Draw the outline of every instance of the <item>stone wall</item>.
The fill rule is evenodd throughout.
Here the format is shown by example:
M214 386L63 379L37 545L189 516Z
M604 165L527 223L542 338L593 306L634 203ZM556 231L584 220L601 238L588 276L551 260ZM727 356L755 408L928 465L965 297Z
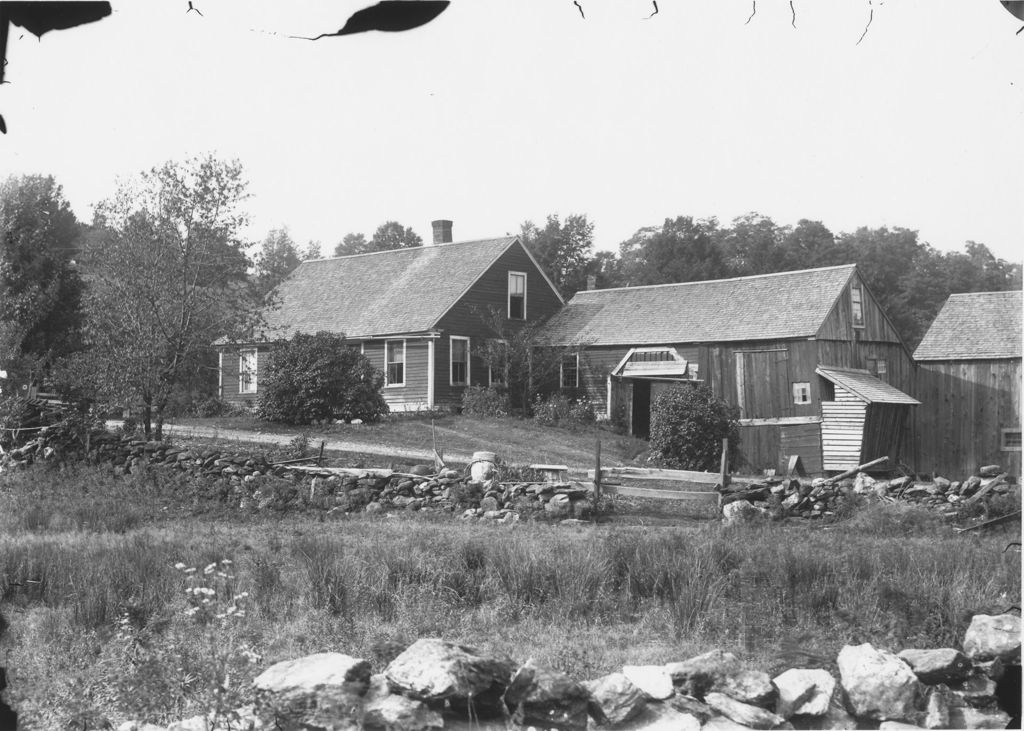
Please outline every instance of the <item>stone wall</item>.
M253 680L254 705L239 710L233 729L377 729L421 731L444 728L489 730L528 728L584 731L589 728L691 731L725 731L729 729L943 729L1019 727L1021 622L1017 615L974 616L960 648L906 649L896 655L868 644L844 646L836 659L837 673L819 667L791 668L774 676L745 668L734 654L717 650L666 665L630 666L599 678L584 681L527 661L519 664L508 657L482 654L473 648L431 638L416 641L376 674L369 661L330 651L274 664ZM197 731L211 727L202 716L168 726L167 731ZM128 721L118 731L161 731L160 727Z

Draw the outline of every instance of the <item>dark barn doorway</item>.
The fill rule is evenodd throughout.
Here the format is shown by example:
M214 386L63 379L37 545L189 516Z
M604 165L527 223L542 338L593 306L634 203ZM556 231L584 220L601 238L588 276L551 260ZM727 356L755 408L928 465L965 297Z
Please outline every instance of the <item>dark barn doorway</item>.
M650 433L651 393L651 382L647 380L634 379L632 383L632 409L631 430L633 435L643 439L649 439Z

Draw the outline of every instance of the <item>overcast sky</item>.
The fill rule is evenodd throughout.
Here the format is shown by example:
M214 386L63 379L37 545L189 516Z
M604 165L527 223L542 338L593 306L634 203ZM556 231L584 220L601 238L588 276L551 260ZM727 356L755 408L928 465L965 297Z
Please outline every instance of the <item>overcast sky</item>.
M183 1L114 2L114 15L91 25L36 37L12 27L0 107L9 131L0 140L0 173L54 174L79 217L91 221L93 204L112 193L118 177L209 150L242 161L250 181L251 238L260 239L273 227L288 226L298 244L319 239L327 256L346 232L371 233L383 220L396 219L429 239L431 219L452 218L456 240L516 233L525 219L541 222L548 213L585 213L594 223L597 248L612 249L637 229L679 215L730 219L753 210L784 224L818 218L836 233L860 226L907 226L940 250L961 249L967 239L984 242L1000 257L1021 260L1024 231L1024 32L997 0L794 0L796 29L787 0L760 0L752 20L750 0L660 0L657 16L650 0L580 0L586 19L571 0L457 0L433 22L411 32L326 38L312 42L287 37L336 31L363 2L192 0L202 18ZM873 23L858 46L872 9Z

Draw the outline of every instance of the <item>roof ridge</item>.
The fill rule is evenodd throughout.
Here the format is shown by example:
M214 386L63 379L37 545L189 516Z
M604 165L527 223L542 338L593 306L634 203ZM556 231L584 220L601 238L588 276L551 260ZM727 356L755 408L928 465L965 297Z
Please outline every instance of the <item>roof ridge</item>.
M418 246L369 252L364 252L334 257L327 257L303 260L300 264L325 262L384 254L393 254L397 252L418 252L433 249L437 249L469 244L489 243L506 240L510 241L519 237L513 235L485 238L437 244L425 244Z
M763 274L724 278L708 280L696 280L685 282L677 282L648 285L641 285L585 290L578 292L574 296L615 291L629 290L650 289L668 287L679 287L689 285L705 284L767 278L777 276L798 274L850 268L856 268L856 263L833 266L775 272Z
M949 295L949 299L956 297L966 297L984 295L984 296L999 295L1021 295L1024 290L995 290L993 291L970 292L952 293Z

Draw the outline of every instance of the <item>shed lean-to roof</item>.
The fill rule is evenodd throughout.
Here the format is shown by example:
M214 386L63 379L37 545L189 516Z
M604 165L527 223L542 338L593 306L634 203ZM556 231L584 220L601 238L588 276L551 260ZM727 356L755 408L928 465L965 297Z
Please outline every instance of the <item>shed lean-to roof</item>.
M954 294L950 296L929 328L914 354L915 361L1008 358L1022 358L1022 291Z
M854 272L855 264L710 281L581 291L545 326L545 338L549 343L559 345L639 345L781 339L816 335Z
M296 332L310 334L319 331L343 332L348 338L364 338L384 335L428 332L507 249L518 241L517 237L503 237L379 252L303 262L275 291L277 306L264 312L267 339L289 336Z
M920 402L887 383L872 375L866 370L825 366L819 366L815 372L824 377L836 385L848 391L858 398L867 403L920 405Z

